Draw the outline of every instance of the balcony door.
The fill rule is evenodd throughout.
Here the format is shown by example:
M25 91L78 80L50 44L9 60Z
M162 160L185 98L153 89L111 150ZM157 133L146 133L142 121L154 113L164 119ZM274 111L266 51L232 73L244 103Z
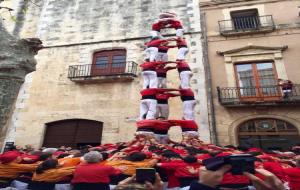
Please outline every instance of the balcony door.
M256 101L277 100L282 97L281 92L277 84L277 76L274 64L273 62L263 62L261 63L256 63L236 64L235 66L237 85L239 88L239 96L241 100L250 101Z
M234 27L234 28L236 31L247 30L251 30L258 29L260 24L258 13L258 10L256 9L248 9L250 10L233 11L230 13Z
M94 54L92 67L91 74L93 76L113 75L118 74L122 74L125 72L126 64L126 50L122 50L118 49L119 50L108 50L97 52Z

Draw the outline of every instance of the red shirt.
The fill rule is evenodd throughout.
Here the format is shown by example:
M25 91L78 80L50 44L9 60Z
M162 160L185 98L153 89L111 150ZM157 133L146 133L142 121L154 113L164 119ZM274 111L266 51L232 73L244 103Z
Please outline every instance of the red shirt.
M156 70L157 65L159 65L163 63L164 62L145 62L141 64L140 67L142 67L143 70L147 70L145 69L152 70Z
M167 93L158 93L160 94L156 94L156 99L159 100L167 100L171 97L175 97L179 95Z
M174 69L176 69L176 67L168 67L170 66L166 67L162 66L157 66L155 71L157 72L157 76L159 77L163 77L166 78L167 74L168 71Z
M202 161L206 159L212 158L213 157L209 154L202 154L197 156L196 156L198 160L201 160Z
M182 25L183 24L179 21L174 19L170 19L168 22L169 25L170 23L170 27L169 28L179 29L183 28Z
M279 163L275 162L263 162L263 165L264 169L268 170L269 171L278 177L281 181L286 182L290 181L289 180L289 178L286 173L285 173L283 168Z
M167 19L169 20L160 21L156 23L155 22L152 26L152 30L157 31L159 32L161 29L166 28L171 28L178 29L183 28L182 25L182 24L179 20L173 19Z
M182 129L191 129L198 130L198 126L194 120L170 120L168 121L172 122L174 126L181 126Z
M160 32L159 31L164 28L166 27L164 26L168 23L164 22L156 22L158 23L154 23L152 26L152 30Z
M187 62L183 61L179 61L181 62L177 62L177 68L190 68Z
M299 190L300 188L300 168L298 167L294 167L296 168L290 168L284 169L285 173L289 176L290 180L289 185L291 189L292 190Z
M176 171L175 172L175 176L179 178L182 177L198 177L199 175L199 171L195 173L190 173L190 170L189 172L188 167L190 167L194 169L194 170L199 169L199 167L202 165L199 163L184 163L186 164L180 167L177 167Z
M178 179L174 174L177 168L184 166L186 164L181 160L174 160L169 162L163 163L162 162L160 167L165 170L168 178L168 188L172 188L179 187L180 185L180 183Z
M110 166L104 165L98 163L94 163L92 164L81 164L77 166L75 170L73 180L72 178L72 183L108 183L111 181L110 180L109 176L121 174L121 171L114 168Z
M141 91L140 92L141 95L144 96L151 96L155 95L154 96L158 93L162 93L167 91L171 91L166 89L150 88L152 89L145 89Z
M145 45L148 47L157 47L161 46L162 43L169 42L167 40L155 39L157 40L152 40L146 43Z
M137 127L143 127L141 128L148 127L152 127L156 130L168 130L172 125L171 123L165 120L166 121L158 120L141 120L136 123L137 125Z
M193 93L192 89L188 88L190 89L182 89L179 91L181 96L194 96L194 91Z
M177 41L177 46L180 46L178 47L183 46L187 46L187 44L186 40L182 38L178 38Z
M226 173L225 175L224 173L223 179L221 184L250 184L250 181L246 176L242 175L233 175L230 173Z
M167 52L170 48L169 46L168 46L160 46L158 47L159 51L165 51L166 54Z

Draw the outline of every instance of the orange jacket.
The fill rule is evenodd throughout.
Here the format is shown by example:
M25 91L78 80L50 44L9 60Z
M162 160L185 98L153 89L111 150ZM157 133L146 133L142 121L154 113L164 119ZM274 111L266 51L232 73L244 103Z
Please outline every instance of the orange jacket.
M34 173L33 178L32 176L32 181L36 181L49 182L57 182L61 181L64 177L71 175L72 175L75 169L75 167L63 167L65 168L51 169L47 170L40 174Z
M18 177L20 173L29 172L33 172L37 168L38 164L20 164L12 162L11 163L5 164L0 164L0 177L7 178L9 178L14 179Z

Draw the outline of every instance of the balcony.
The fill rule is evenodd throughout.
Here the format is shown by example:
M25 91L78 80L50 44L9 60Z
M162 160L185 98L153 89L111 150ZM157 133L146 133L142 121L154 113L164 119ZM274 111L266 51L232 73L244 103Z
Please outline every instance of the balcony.
M244 35L248 34L259 33L264 33L271 32L275 30L275 26L272 15L268 15L264 16L258 16L244 17L240 17L234 18L230 20L225 20L219 21L219 30L222 36L227 36Z
M125 63L112 64L108 65L98 64L74 65L69 66L68 75L68 77L71 81L81 83L86 83L105 82L109 82L122 81L126 82L134 80L135 77L137 77L137 70L138 64L132 61L129 61Z
M292 90L285 95L281 89L281 87L277 85L273 86L253 87L217 87L218 94L218 98L221 105L228 107L254 106L272 106L285 105L300 104L300 84L294 84Z

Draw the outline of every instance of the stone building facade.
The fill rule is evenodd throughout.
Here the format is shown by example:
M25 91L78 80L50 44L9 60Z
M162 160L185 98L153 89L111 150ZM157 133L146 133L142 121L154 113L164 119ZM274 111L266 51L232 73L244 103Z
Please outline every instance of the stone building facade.
M236 145L255 146L267 149L286 149L295 144L299 143L300 119L300 109L299 105L300 99L299 87L300 79L299 65L300 55L300 33L299 0L230 0L226 1L210 0L201 0L200 5L204 26L203 31L206 35L207 51L211 74L212 98L215 124L218 143L224 145L232 144ZM291 80L294 85L285 93L278 84L277 79Z
M72 145L88 143L105 143L131 140L135 130L135 120L138 116L141 85L140 69L128 76L117 76L95 77L91 76L91 71L86 71L87 76L80 78L72 78L74 72L79 74L78 67L87 68L89 64L93 64L93 56L98 52L112 50L121 50L126 53L126 63L133 62L140 64L143 60L143 45L149 38L149 32L159 13L163 11L172 11L178 14L179 19L183 22L186 32L185 36L190 49L188 60L194 74L191 82L192 88L196 93L197 102L196 111L196 119L200 127L200 135L203 140L210 142L210 135L208 121L205 75L202 59L200 13L198 0L167 0L163 1L135 0L101 0L101 4L96 0L42 0L24 5L23 1L15 0L11 3L16 7L26 6L26 14L19 16L22 20L17 31L21 37L37 37L42 40L45 48L37 56L37 70L28 75L19 95L7 137L5 142L14 142L19 145L32 144L37 147L70 141L70 136L76 138ZM171 111L170 118L182 118L181 101L173 98L170 102ZM168 83L169 87L177 88L179 83L177 71L171 71L168 77ZM177 50L171 50L169 59L174 61ZM94 134L98 140L91 142L85 138ZM174 139L180 136L175 128L171 133ZM12 33L15 24L7 23L7 27ZM165 33L174 34L174 31L165 31ZM126 70L132 65L126 65ZM60 133L55 130L60 128ZM94 128L88 128L93 124Z

